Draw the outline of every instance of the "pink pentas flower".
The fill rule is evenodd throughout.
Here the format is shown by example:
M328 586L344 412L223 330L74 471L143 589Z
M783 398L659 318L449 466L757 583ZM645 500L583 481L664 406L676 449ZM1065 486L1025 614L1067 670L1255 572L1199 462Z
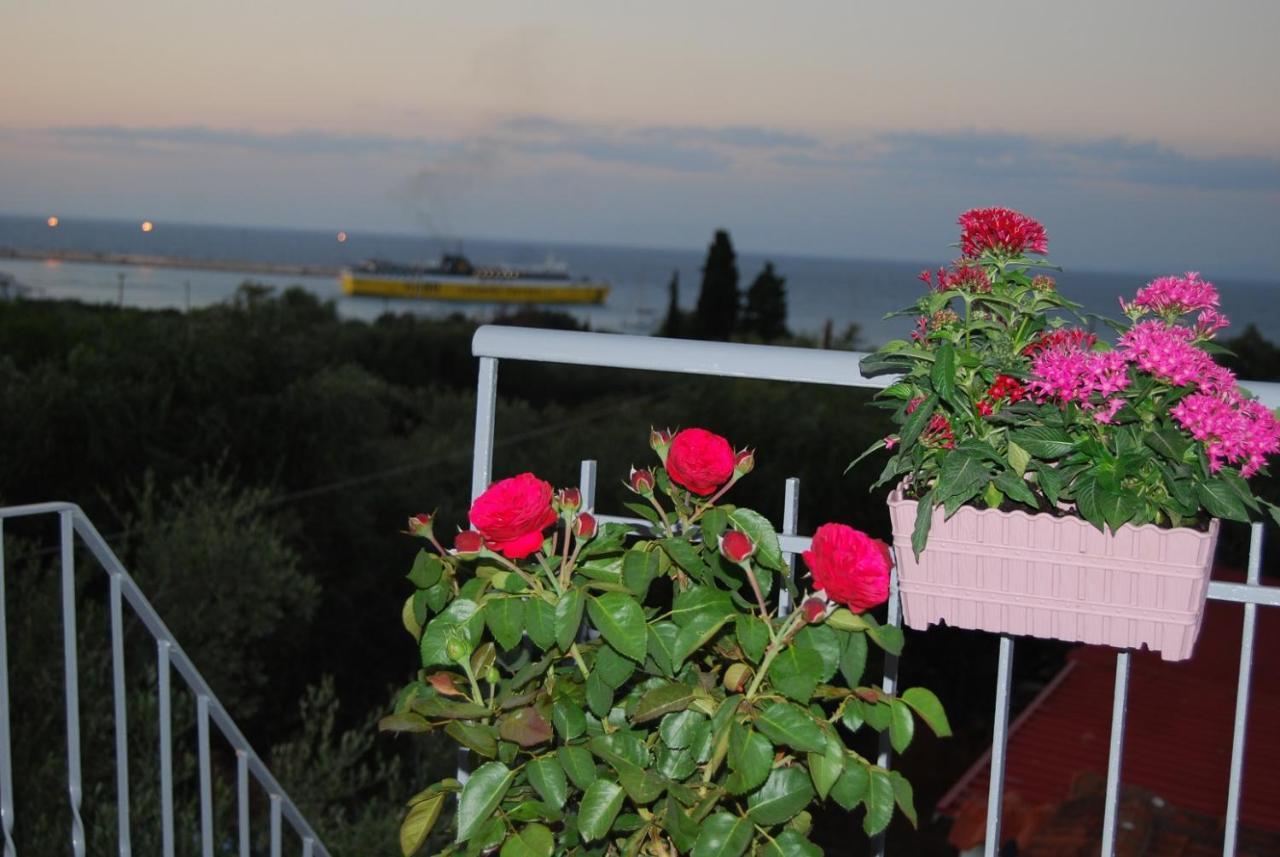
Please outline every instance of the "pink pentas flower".
M957 262L950 271L940 268L937 273L937 290L941 292L946 291L960 291L972 293L988 293L992 291L992 285L989 277L983 268L967 259L962 259Z
M1121 305L1125 312L1150 312L1169 319L1199 310L1215 310L1219 305L1219 296L1213 284L1201 279L1198 272L1187 272L1183 277L1169 276L1157 278L1138 291L1133 301L1127 304L1122 300Z
M1239 465L1242 477L1249 478L1265 465L1267 457L1280 451L1280 422L1271 411L1255 400L1243 399L1236 391L1218 394L1192 393L1169 410L1172 417L1193 437L1204 444L1211 471L1216 472L1226 464Z
M1127 361L1124 355L1118 352L1102 352L1084 351L1069 347L1044 349L1032 362L1032 375L1027 385L1033 395L1040 401L1075 402L1087 405L1094 396L1110 397L1127 389L1130 383Z
M958 223L962 229L961 240L961 250L964 256L975 259L987 251L1004 256L1018 256L1029 252L1043 255L1047 252L1047 237L1043 226L1032 218L1007 208L994 207L968 210L958 218Z
M892 564L889 550L886 544L844 524L828 523L819 527L813 537L810 549L804 552L802 556L813 577L815 588L823 590L830 599L844 604L857 613L863 612L884 602L888 598L889 580Z
M1179 387L1194 382L1216 364L1209 355L1193 344L1194 334L1189 328L1167 324L1161 321L1151 320L1136 324L1119 338L1119 350L1140 369Z
M1194 329L1198 337L1204 339L1210 339L1220 330L1229 326L1230 322L1226 317L1216 310L1212 309L1205 309L1198 314L1196 324Z
M512 559L522 559L537 551L543 543L542 531L558 519L552 505L552 486L531 473L524 473L495 483L475 500L469 514L471 524L483 537L487 547Z

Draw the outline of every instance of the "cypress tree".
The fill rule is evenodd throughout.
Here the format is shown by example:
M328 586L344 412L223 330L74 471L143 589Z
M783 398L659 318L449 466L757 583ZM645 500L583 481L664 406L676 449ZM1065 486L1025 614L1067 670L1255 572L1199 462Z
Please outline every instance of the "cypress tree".
M786 325L787 307L784 278L777 275L772 262L766 262L765 266L753 282L747 293L742 325L744 331L767 342L787 336L789 332Z
M738 270L736 264L736 258L728 231L717 230L708 251L707 259L703 269L702 283L696 309L695 324L697 335L705 339L727 340L736 328L739 310Z
M674 270L668 287L669 293L669 301L666 316L658 334L663 337L677 338L681 336L683 331L683 314L679 307L679 271Z

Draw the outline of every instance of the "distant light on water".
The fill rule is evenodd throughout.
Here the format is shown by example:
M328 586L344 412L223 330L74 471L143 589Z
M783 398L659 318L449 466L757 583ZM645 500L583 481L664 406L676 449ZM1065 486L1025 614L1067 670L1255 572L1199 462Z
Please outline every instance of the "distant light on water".
M140 227L142 232L149 233L153 231L154 225L152 221L146 220L142 222Z
M336 236L337 243L345 243L347 240L347 233L344 231L339 231Z
M60 221L57 216L49 216L46 221L48 227L55 228L59 226Z

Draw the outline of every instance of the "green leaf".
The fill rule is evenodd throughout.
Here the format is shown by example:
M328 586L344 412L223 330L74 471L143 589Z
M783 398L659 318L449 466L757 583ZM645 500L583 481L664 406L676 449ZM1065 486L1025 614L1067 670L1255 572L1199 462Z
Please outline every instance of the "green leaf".
M1010 498L1029 506L1033 509L1038 509L1039 504L1035 495L1030 489L1023 478L1011 471L1001 471L993 483L997 488Z
M830 682L838 670L842 651L842 641L834 628L828 627L825 623L820 625L807 625L794 637L794 646L815 652L821 658L822 668L819 674L820 683Z
M660 563L660 556L658 552L633 549L624 554L622 565L622 577L624 585L639 599L644 599L653 580L658 576Z
M1042 491L1053 506L1059 505L1060 496L1063 488L1063 478L1057 469L1045 463L1039 463L1036 469L1036 481Z
M754 615L746 614L739 614L736 620L736 636L740 647L752 663L759 664L769 641L768 631L763 621Z
M427 589L437 583L441 578L444 568L443 561L434 553L429 552L425 549L421 549L416 556L412 568L406 577L419 589Z
M912 687L902 693L900 697L903 702L910 706L938 737L949 737L952 733L947 716L939 700L933 692L923 687Z
M678 670L683 661L716 636L732 615L731 611L720 616L709 612L696 613L684 626L680 627L675 641L674 668Z
M379 731L398 733L422 733L431 731L434 727L424 716L411 712L402 712L384 716L378 722L377 727Z
M581 626L584 606L584 598L582 590L574 588L570 588L561 595L555 607L554 616L554 625L557 645L563 653L568 651L576 639Z
M767 826L785 823L807 806L814 799L815 793L809 776L800 765L773 769L763 786L748 798L748 815L754 823Z
M938 399L937 395L929 395L916 408L912 413L908 415L899 434L901 449L906 450L910 449L928 423L937 404Z
M1213 516L1237 521L1248 522L1249 518L1248 513L1238 494L1226 483L1219 479L1196 484L1196 495L1202 505Z
M863 824L864 832L869 836L874 836L884 831L891 820L895 801L892 781L887 771L876 766L868 769L869 776L868 786L864 800L866 811Z
M622 806L624 795L622 788L609 780L597 779L586 790L579 805L578 816L578 828L583 840L589 842L603 838L609 831Z
M583 746L561 746L557 751L557 758L564 772L577 789L586 789L597 780L597 774L595 760L589 751Z
M1078 511L1083 518L1099 530L1105 530L1106 520L1099 499L1099 489L1097 480L1092 473L1083 473L1075 481L1073 492Z
M775 744L783 744L801 752L823 752L827 746L824 734L813 718L807 711L792 703L778 701L772 703L759 712L755 721L758 729Z
M774 747L766 737L735 722L731 728L730 741L727 756L728 765L732 772L725 784L727 790L734 794L743 794L759 787L767 778L774 759Z
M587 611L592 623L610 645L620 653L640 663L644 662L647 651L647 633L643 611L634 598L627 594L611 592L598 597L592 595L587 602Z
M1097 491L1097 501L1104 519L1114 532L1124 524L1129 522L1139 511L1139 501L1134 496L1124 489L1115 490L1105 489Z
M666 801L663 826L671 838L679 853L689 853L693 847L699 832L699 825L686 814L674 795L669 793Z
M914 555L918 560L925 547L931 527L933 506L935 501L935 494L932 488L918 501L912 537L912 544Z
M533 642L540 650L545 651L550 648L556 641L555 624L555 607L538 596L529 599L526 605L525 614L526 631Z
M802 703L808 704L819 682L823 666L822 658L814 650L792 645L783 650L775 659L768 675L773 688L785 696Z
M649 653L659 670L668 677L675 674L675 654L676 640L679 634L679 627L670 622L658 622L648 627Z
M709 575L709 570L696 548L683 538L666 538L658 542L675 564L699 580L705 579Z
M930 378L934 390L943 400L951 400L955 394L956 367L954 346L949 342L943 342L937 349L935 353L935 361L931 369Z
M479 629L474 628L475 620L479 620L480 627L483 628L483 617L478 604L470 599L458 598L451 603L445 611L439 614L429 622L421 640L422 666L449 665L454 662L448 656L446 647L450 631L459 628L464 629L473 646L479 640Z
M736 614L731 597L728 593L707 585L695 585L676 596L671 613L672 620L679 626L683 627L699 616L706 615L717 617L732 617Z
M544 802L553 807L565 807L568 795L568 783L564 771L556 757L548 755L531 761L526 766L526 773L529 781Z
M890 704L890 741L896 753L903 753L910 744L914 735L914 718L910 707L900 700L894 699Z
M980 457L966 452L954 451L945 458L939 473L938 481L934 489L938 497L943 503L949 515L957 508L977 495L990 482L990 472L987 464L982 461Z
M720 536L726 531L729 519L727 510L719 507L713 507L703 514L700 522L705 544L712 545L717 543Z
M826 750L822 753L809 753L807 759L810 775L819 797L825 799L843 772L845 764L845 749L843 743L836 735L833 729L826 729L824 733L827 743Z
M485 620L494 638L505 651L510 651L520 644L526 626L524 598L510 596L494 598L487 602L484 610Z
M1031 459L1030 453L1015 442L1010 441L1007 444L1006 452L1009 463L1014 472L1018 477L1022 477L1026 471Z
M503 763L495 761L482 765L471 774L459 797L456 819L458 842L464 842L470 839L489 818L500 803L512 783L514 775Z
M892 625L877 625L868 629L866 633L881 649L890 654L896 656L901 655L904 644L903 632L899 627Z
M590 710L596 717L603 720L608 717L609 713L613 707L614 691L598 672L592 672L588 678L585 685L587 705Z
M498 749L494 727L484 724L453 720L446 725L444 730L447 735L460 744L487 758L496 758Z
M663 746L657 751L655 769L661 776L671 780L681 781L686 779L693 774L696 769L697 763L690 749L673 749Z
M404 857L410 857L422 848L440 815L447 793L439 792L411 806L401 826L399 833L401 850Z
M869 785L869 773L867 765L855 759L849 759L846 764L843 772L831 790L831 796L843 809L851 811L865 799Z
M1044 426L1035 426L1009 433L1009 439L1039 459L1053 460L1063 457L1074 450L1075 444L1065 430Z
M890 776L895 801L903 814L914 827L918 827L918 821L914 803L913 790L909 782L898 771L891 771Z
M850 687L857 686L861 681L866 665L868 647L865 633L849 633L844 635L845 639L839 666L840 672L846 683Z
M504 740L513 742L526 749L550 741L553 736L553 728L534 706L526 706L503 715L498 722L499 735Z
M1175 463L1182 463L1184 455L1190 443L1179 430L1168 428L1144 433L1143 440L1146 445L1167 459Z
M586 721L585 714L579 706L570 700L562 698L555 701L552 707L552 719L553 725L563 741L570 741L584 734L586 727Z
M892 713L890 704L884 700L879 702L862 702L860 706L862 714L867 724L877 731L882 731L889 727L892 719Z
M504 843L500 853L500 857L551 857L555 847L554 836L550 830L543 825L534 823L524 826L514 832Z
M706 721L706 716L696 711L690 710L671 712L663 717L659 729L660 738L667 747L674 749L683 749L691 746L697 727Z
M642 695L636 705L631 718L633 723L638 724L662 717L670 713L686 710L698 695L693 687L685 684L673 683L653 688Z
M799 832L792 830L785 830L773 840L767 843L761 853L763 857L823 857L823 851Z
M692 852L692 857L739 857L749 846L752 838L753 826L749 819L722 811L714 814L703 822Z
M599 673L601 678L612 689L620 688L634 674L636 666L633 661L620 655L610 647L602 644L597 650L593 673Z
M762 514L747 508L738 508L729 513L729 519L736 527L749 536L756 546L755 562L780 573L785 569L779 540L773 525Z

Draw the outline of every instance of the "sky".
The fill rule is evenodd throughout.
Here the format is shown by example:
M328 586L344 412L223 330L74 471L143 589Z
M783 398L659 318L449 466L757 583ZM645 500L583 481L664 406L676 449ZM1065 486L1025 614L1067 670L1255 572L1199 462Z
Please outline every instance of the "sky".
M1184 0L856 3L845 0L620 3L609 0L468 3L404 0L175 3L170 0L6 0L0 68L0 213L106 217L649 246L703 247L715 228L729 228L738 247L760 252L913 259L945 257L958 213L973 206L1010 205L1046 223L1053 258L1077 268L1180 271L1280 279L1280 8L1275 0Z

